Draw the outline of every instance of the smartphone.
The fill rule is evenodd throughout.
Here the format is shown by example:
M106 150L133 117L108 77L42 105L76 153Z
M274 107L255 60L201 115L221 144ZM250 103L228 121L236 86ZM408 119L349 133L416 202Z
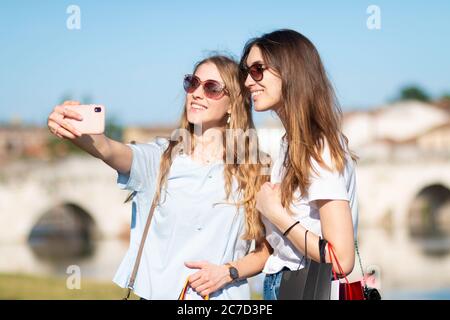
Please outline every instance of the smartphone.
M105 127L105 107L102 105L91 104L87 105L76 105L66 106L67 109L72 110L78 113L82 116L83 120L67 119L65 120L67 121L80 132L83 134L100 134L104 133Z

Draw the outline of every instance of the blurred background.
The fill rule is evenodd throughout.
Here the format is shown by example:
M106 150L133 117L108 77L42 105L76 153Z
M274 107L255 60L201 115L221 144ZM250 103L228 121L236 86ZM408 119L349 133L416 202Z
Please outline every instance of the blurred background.
M47 129L47 117L55 106L66 99L107 106L107 135L115 140L146 142L157 136L168 135L177 125L183 105L182 77L213 50L238 58L247 39L281 28L292 28L306 35L319 50L344 112L343 127L352 148L360 158L357 169L359 208L359 246L365 273L370 285L379 288L385 299L450 299L450 85L449 2L373 1L317 2L260 0L216 2L204 1L49 1L1 0L0 8L0 299L120 299L123 291L111 281L128 246L132 206L124 203L127 193L116 186L116 173L102 162L83 153L66 141L54 139ZM254 114L263 149L275 157L283 129L273 113ZM254 299L261 298L262 276L251 278ZM353 274L361 274L357 263ZM77 274L81 274L81 283L77 283Z

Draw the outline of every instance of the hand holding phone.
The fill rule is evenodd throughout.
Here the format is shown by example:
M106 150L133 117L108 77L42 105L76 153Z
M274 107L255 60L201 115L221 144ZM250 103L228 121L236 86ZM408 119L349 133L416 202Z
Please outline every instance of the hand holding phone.
M105 122L105 107L101 105L80 105L80 103L76 101L66 101L61 105L56 106L50 114L47 123L49 129L51 133L59 138L70 139L72 140L85 134L101 134L104 132Z
M102 105L92 104L87 105L67 105L63 107L67 110L76 113L82 117L82 120L75 119L69 116L65 116L65 121L67 122L74 128L83 134L100 134L104 133L105 127L105 107Z

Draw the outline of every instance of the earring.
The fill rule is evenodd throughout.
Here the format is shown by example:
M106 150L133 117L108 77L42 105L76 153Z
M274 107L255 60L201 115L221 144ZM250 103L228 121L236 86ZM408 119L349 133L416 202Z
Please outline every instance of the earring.
M231 114L228 114L227 124L229 124L231 121Z

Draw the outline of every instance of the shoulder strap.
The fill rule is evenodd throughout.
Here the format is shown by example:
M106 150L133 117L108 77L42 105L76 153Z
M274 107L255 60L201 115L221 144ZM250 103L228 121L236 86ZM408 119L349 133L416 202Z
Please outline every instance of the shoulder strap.
M140 244L139 250L137 255L132 273L129 280L127 293L123 300L128 300L132 290L134 289L134 285L141 258L143 252L143 248L145 243L151 222L154 210L155 210L156 204L154 203L155 197L152 202L152 203L143 233Z
M151 222L154 211L156 207L155 199L156 197L156 190L153 198L152 203L146 223L142 236L138 253L134 265L133 270L130 277L127 288L127 292L123 300L128 300L130 296L131 292L134 288L134 285L136 277L144 247L145 241L147 237ZM160 139L158 136L155 141L159 146L164 146L166 149L168 145L167 139ZM135 140L130 143L135 144Z
M359 264L362 276L362 281L364 289L367 292L368 289L367 284L365 280L365 275L361 259L358 246L358 241L356 237L354 243L355 247L359 262Z

